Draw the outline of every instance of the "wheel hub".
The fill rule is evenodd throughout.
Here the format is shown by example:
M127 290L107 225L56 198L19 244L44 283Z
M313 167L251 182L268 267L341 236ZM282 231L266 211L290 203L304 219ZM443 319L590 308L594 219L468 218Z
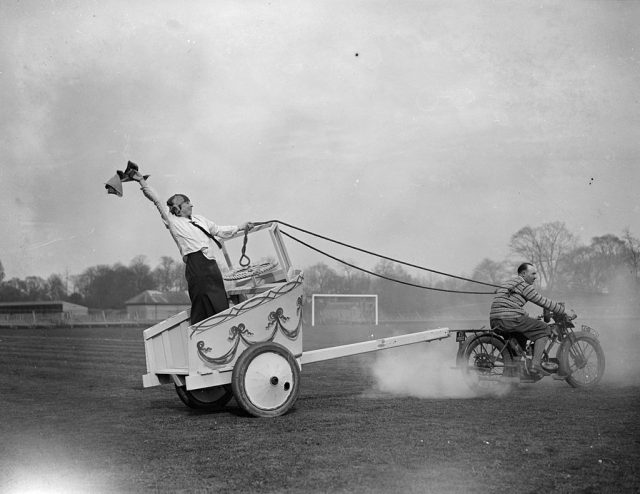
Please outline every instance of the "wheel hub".
M282 405L289 397L292 390L293 374L288 362L286 359L277 353L266 352L259 355L251 361L247 368L245 376L245 385L247 396L252 403L262 409L274 409Z
M485 354L481 354L476 357L475 362L475 366L479 369L485 372L491 370L494 366L493 360L490 356Z

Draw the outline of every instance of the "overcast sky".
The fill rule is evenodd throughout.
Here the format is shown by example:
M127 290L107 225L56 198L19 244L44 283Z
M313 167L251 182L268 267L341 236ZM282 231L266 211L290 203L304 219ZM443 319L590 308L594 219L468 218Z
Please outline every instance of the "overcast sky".
M134 256L145 255L152 268L166 255L178 258L177 249L155 210L134 184L125 184L124 198L107 195L103 184L130 160L137 162L163 199L178 191L190 196L197 212L220 224L279 219L366 249L454 274L469 274L483 258L504 259L511 235L521 228L560 220L586 244L591 237L608 233L620 235L625 227L640 237L640 33L640 1L491 2L487 1L193 1L31 1L0 3L1 166L0 171L0 258L8 278L80 272L97 264L129 263ZM303 248L292 245L292 259L302 267L327 259ZM351 261L370 263L353 252Z

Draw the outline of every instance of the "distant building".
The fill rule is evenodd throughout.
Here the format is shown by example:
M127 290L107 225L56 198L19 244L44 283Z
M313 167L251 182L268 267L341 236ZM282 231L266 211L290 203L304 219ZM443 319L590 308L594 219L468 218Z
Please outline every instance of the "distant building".
M28 302L6 302L0 303L0 314L29 314L66 317L83 316L88 315L88 308L84 306L79 305L63 301L32 301Z
M163 320L182 311L190 309L191 305L190 299L187 291L173 292L163 292L155 290L147 290L130 299L125 302L127 313L131 319L150 320Z

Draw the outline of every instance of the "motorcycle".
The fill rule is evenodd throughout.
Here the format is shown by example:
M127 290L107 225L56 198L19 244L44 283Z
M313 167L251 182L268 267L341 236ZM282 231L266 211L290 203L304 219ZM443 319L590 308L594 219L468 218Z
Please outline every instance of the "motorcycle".
M563 380L575 388L589 388L598 384L602 379L605 368L605 355L600 343L597 331L586 325L582 325L578 331L573 321L576 318L565 314L552 314L546 309L540 318L550 325L551 335L545 348L542 367L558 369L554 372L539 373L532 370L533 342L525 339L522 334L506 333L483 328L459 330L456 333L456 340L459 344L456 360L457 367L461 370L465 381L474 391L503 393L519 383L534 383L549 375L558 380Z

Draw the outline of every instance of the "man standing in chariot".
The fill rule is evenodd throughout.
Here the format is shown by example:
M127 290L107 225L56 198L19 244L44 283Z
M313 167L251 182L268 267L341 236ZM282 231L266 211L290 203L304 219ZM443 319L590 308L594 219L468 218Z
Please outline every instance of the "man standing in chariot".
M537 270L531 263L525 262L518 267L518 276L507 281L501 288L497 289L490 311L490 326L492 330L497 330L507 334L515 333L519 343L524 347L524 340L528 339L534 343L532 362L532 370L537 373L553 372L557 371L557 366L550 362L542 362L542 358L551 333L549 326L542 320L530 317L523 307L526 303L531 302L556 314L565 314L564 306L540 295L532 285L537 278Z
M228 308L229 304L222 276L216 261L216 254L221 245L215 237L228 238L238 231L253 227L252 223L247 222L238 226L220 226L201 215L192 214L193 205L185 194L175 194L168 199L166 204L171 214L168 214L153 188L147 184L145 177L135 168L130 173L130 177L139 183L143 193L157 208L165 225L176 243L186 267L185 273L191 305L190 323L194 324Z

